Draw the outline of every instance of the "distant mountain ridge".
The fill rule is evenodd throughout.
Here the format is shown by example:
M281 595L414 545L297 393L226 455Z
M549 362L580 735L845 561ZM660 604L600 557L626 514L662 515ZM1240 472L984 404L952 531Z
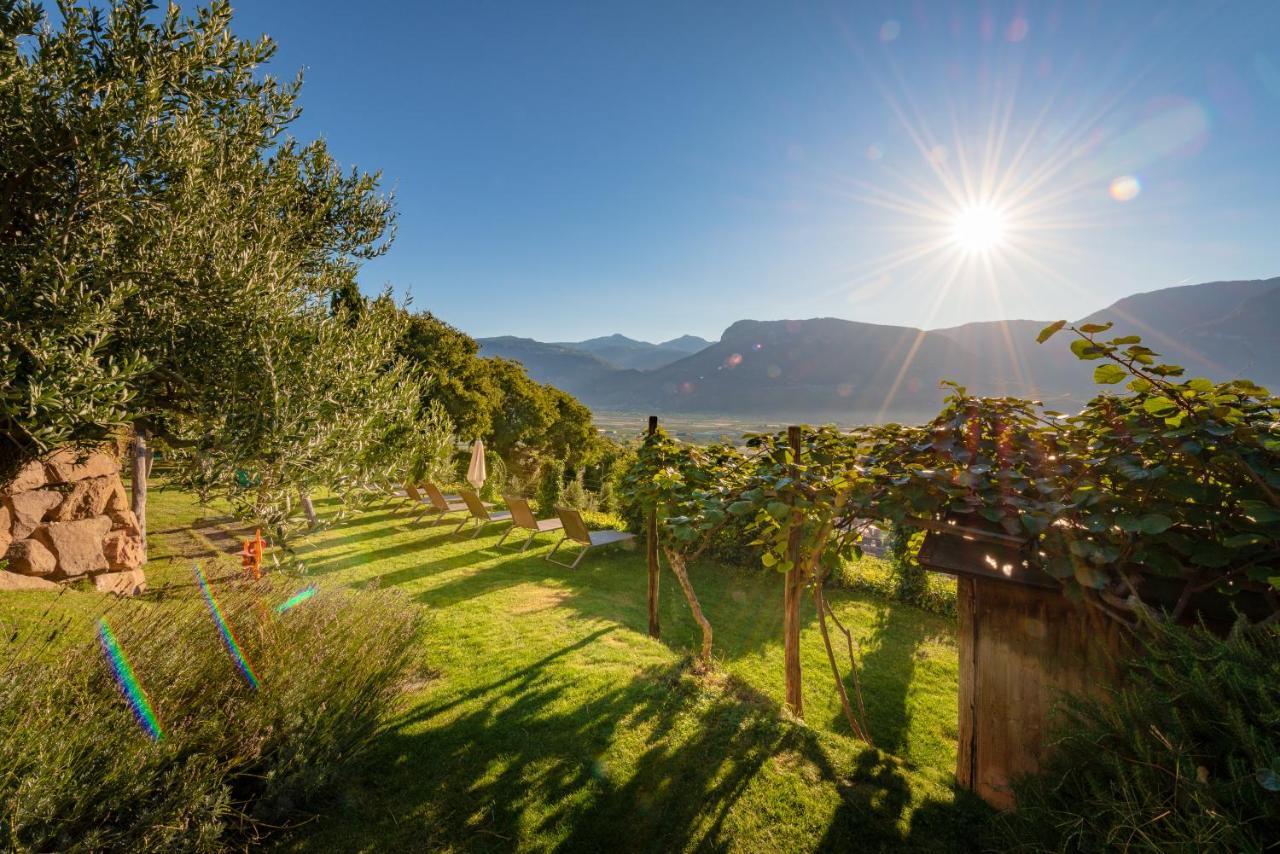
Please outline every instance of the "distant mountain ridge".
M1023 396L1066 404L1080 403L1095 392L1090 365L1073 357L1063 335L1041 346L1035 336L1051 319L984 322L931 331L832 318L738 322L731 325L717 343L693 339L686 346L704 345L670 360L640 355L660 348L670 357L672 341L657 346L615 335L574 344L549 344L511 337L480 339L481 354L521 360L532 377L565 389L596 409L749 415L806 420L917 420L936 412L942 397L939 380L954 380L978 394ZM1280 279L1217 282L1168 288L1127 297L1078 321L1115 323L1114 334L1138 334L1166 360L1185 367L1188 376L1247 377L1272 388L1280 384Z
M558 342L552 345L586 353L611 366L625 369L650 370L662 367L707 347L711 343L697 336L687 335L657 344L636 340L619 333L578 342ZM486 339L480 339L483 346Z

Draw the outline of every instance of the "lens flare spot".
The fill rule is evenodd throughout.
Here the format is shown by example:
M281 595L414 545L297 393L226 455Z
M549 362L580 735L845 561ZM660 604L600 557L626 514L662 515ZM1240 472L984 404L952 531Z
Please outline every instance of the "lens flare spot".
M881 160L884 154L883 149L880 145L873 143L867 147L865 154L868 159L872 161L876 161Z
M743 360L742 354L737 353L733 353L724 360L724 367L731 369L735 368L741 364Z
M1022 16L1017 16L1006 26L1005 37L1007 41L1015 43L1020 42L1028 36L1029 28L1029 24L1026 18Z
M767 376L772 379L776 379L781 376L782 371L780 367L776 365L769 365L766 371Z
M891 19L884 21L879 30L879 40L886 44L895 41L899 36L901 32L901 24L896 20Z
M1138 196L1142 189L1139 179L1135 176L1127 175L1117 177L1110 182L1109 191L1111 198L1118 202L1127 202Z

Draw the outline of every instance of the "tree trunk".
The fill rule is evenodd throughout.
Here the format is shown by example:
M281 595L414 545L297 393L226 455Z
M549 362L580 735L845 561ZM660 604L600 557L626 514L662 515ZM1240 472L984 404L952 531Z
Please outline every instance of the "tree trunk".
M800 653L800 607L805 578L800 552L803 520L802 514L794 510L791 515L788 549L788 558L792 566L786 574L784 585L784 645L785 701L787 708L797 717L803 719L802 679ZM793 426L787 428L793 463L792 477L798 479L798 466L800 458L800 427Z
M820 629L844 714L855 736L870 744L870 738L858 721L851 706L850 701L841 676L827 626L826 611L827 605L823 594L822 579L819 575L815 580L813 595L818 614ZM857 663L852 661L855 681L857 677L856 671Z
M148 476L150 467L150 451L147 445L148 434L146 429L135 424L135 433L131 472L132 483L131 508L137 520L140 531L145 558L147 543L146 505Z
M658 555L658 544L656 508L650 508L647 520L647 532L646 546L648 570L648 635L656 639L660 637L659 605L659 592L660 570ZM657 416L649 416L648 433L651 437L656 433L658 421Z
M699 659L704 666L710 664L713 636L711 625L704 615L701 608L688 576L683 556L669 548L664 548L668 563L672 570L676 575L694 618L701 628L702 636L702 641Z
M313 527L318 524L319 520L312 501L306 492L300 491L300 502L309 523Z

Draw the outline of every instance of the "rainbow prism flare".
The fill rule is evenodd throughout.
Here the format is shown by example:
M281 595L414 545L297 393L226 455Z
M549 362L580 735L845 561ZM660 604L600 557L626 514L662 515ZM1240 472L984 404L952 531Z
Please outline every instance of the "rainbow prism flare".
M316 592L316 586L313 584L300 591L277 607L275 612L282 614L312 597Z
M212 617L226 647L229 653L251 687L257 689L259 685L257 678L242 651L232 631L213 596L212 591L202 570L197 564L194 568L197 579Z
M99 618L98 629L100 643L117 681L138 722L151 738L158 741L163 738L162 730L146 695L138 682L128 659L105 618Z

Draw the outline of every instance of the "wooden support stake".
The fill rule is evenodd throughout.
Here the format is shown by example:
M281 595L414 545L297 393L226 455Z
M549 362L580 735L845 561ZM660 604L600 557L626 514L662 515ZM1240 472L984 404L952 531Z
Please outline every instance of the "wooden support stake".
M648 632L649 636L656 639L660 637L659 602L659 585L660 579L658 549L656 508L650 508L648 513L646 537L646 546L648 570L648 611L649 621ZM650 416L648 420L648 435L652 436L656 433L658 425L658 416Z
M797 717L803 719L803 706L800 649L800 608L805 580L801 562L801 545L803 517L799 510L791 513L791 528L789 533L788 556L791 566L785 576L784 589L784 644L785 698L786 706ZM801 451L801 431L799 426L791 426L787 428L792 460L792 478L798 480Z
M150 454L147 443L148 432L145 428L135 424L134 450L131 471L131 508L137 520L145 556L147 541L146 508L148 475L150 467Z
M304 491L299 492L301 505L310 525L313 527L319 523L319 519L309 494Z

